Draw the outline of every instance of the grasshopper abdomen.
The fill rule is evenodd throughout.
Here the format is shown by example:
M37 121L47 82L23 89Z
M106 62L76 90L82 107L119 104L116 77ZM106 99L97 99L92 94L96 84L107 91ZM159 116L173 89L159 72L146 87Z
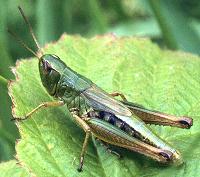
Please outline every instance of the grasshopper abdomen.
M149 141L147 137L141 136L143 135L139 132L135 130L135 129L125 122L117 117L117 116L111 113L104 111L92 111L88 112L88 114L89 117L94 117L105 121L115 126L123 131L129 135L135 138L139 139L139 140L149 144L150 145L157 146L154 143Z

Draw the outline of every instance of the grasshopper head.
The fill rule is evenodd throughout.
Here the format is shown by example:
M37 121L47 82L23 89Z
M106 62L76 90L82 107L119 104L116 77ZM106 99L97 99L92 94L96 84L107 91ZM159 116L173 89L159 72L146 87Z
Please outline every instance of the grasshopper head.
M39 70L42 83L44 87L45 87L49 94L53 96L55 93L58 81L59 81L61 74L65 68L66 66L64 62L62 62L58 56L49 54L46 54L42 56L39 61Z

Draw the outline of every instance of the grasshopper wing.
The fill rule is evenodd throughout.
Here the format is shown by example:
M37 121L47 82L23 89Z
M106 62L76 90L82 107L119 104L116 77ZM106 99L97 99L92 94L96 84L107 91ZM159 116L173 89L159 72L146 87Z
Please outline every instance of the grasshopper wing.
M82 94L86 99L89 105L96 110L100 110L112 113L116 115L120 115L129 117L133 114L132 113L124 104L119 101L115 99L103 90L95 85L93 84L90 88L86 89Z

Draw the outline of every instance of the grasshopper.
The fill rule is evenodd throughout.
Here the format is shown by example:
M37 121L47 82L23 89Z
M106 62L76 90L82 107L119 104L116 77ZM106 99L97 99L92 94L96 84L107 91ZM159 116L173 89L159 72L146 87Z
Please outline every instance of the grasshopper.
M49 102L43 102L30 112L23 117L19 118L14 118L14 120L21 121L30 118L32 114L43 108L61 106L66 105L76 122L85 132L85 138L82 147L78 171L82 171L87 146L89 138L92 135L103 142L109 144L125 148L129 150L134 151L149 157L159 162L168 164L171 163L179 164L183 163L180 153L152 131L146 124L154 124L184 128L190 128L194 121L188 117L179 117L159 112L146 109L143 106L127 101L126 97L122 94L117 92L111 94L107 93L90 80L74 71L70 68L57 56L53 54L44 54L34 34L30 23L21 8L19 7L20 12L29 29L31 35L37 47L39 55L30 48L14 33L10 31L9 32L20 44L38 58L38 64L41 81L46 90L57 101ZM121 96L121 101L113 97Z

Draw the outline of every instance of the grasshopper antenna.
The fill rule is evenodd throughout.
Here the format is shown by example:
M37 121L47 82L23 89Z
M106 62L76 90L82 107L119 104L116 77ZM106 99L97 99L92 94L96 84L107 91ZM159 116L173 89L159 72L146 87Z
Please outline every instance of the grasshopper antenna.
M31 25L29 21L24 12L20 6L18 6L18 8L23 18L29 29L31 35L37 47L37 48L41 53L43 56L43 52L38 42L34 33Z
M41 58L30 48L23 42L24 41L20 39L15 33L8 29L7 31L12 35L10 36L13 36L19 44L23 46L23 47L29 51L36 57L39 59Z
M27 17L26 17L24 12L20 6L18 6L18 8L23 18L29 29L31 35L36 45L38 50L39 50L39 53L40 51L43 56L43 52L38 42L34 33L31 25Z
M39 55L29 47L28 46L25 42L12 31L8 29L7 31L10 33L13 38L15 38L16 41L26 49L30 52L36 57L40 60L40 56L43 55L43 52L36 38L31 25L28 19L25 15L21 7L19 5L18 8L25 22L29 29L31 35L35 43L40 54Z

